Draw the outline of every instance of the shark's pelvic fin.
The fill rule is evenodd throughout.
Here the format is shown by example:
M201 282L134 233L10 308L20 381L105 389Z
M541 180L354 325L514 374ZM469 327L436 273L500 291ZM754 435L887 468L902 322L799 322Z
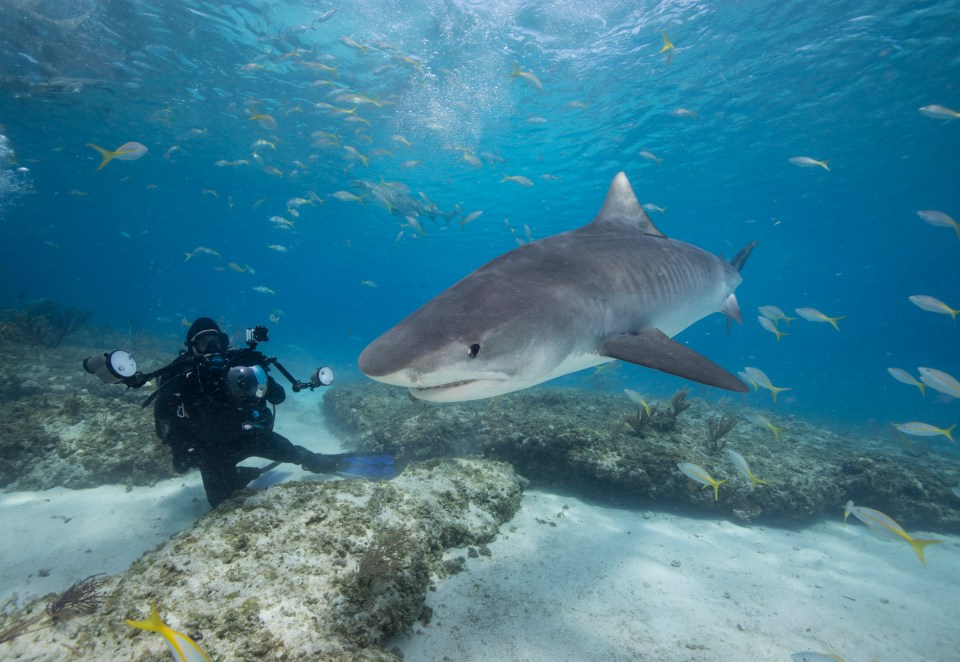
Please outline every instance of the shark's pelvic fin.
M644 211L637 199L625 174L621 171L615 177L609 189L603 205L599 213L587 227L599 231L611 226L627 227L637 229L646 234L661 237L666 237L653 223Z
M748 387L734 375L698 353L679 343L672 340L658 329L648 329L636 334L618 336L605 341L598 350L601 355L640 365L708 385L739 392L748 392Z

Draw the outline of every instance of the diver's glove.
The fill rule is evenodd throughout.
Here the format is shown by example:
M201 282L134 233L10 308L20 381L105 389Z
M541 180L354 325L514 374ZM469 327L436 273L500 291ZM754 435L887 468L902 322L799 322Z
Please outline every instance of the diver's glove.
M337 473L350 476L363 477L376 480L388 479L393 477L394 469L394 460L392 456L355 453L332 454L328 455L313 453L302 462L301 467L306 471L314 473Z

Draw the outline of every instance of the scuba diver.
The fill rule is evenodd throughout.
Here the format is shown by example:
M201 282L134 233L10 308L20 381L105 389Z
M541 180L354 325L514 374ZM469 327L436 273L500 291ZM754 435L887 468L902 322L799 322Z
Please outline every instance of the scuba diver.
M201 317L190 326L186 336L185 347L170 365L148 374L137 372L133 356L121 351L91 357L84 362L84 369L105 379L138 388L154 377L158 388L142 405L153 403L157 436L172 449L174 470L181 473L195 467L199 468L207 498L212 507L217 505L264 473L283 463L293 463L312 473L339 473L376 479L389 478L394 473L392 456L356 453L320 454L295 444L273 430L274 414L270 406L280 404L286 397L284 388L266 373L272 364L292 383L294 391L328 385L333 381L333 372L328 368L317 368L308 384L295 380L278 361L256 350L257 343L267 341L267 328L262 326L247 330L247 348L230 349L228 337L211 318ZM259 457L274 461L264 467L236 466L249 457Z

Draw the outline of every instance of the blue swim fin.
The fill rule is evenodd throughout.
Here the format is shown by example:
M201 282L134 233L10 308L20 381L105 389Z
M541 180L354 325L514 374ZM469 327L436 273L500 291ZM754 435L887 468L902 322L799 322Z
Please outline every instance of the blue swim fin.
M383 480L392 478L394 473L394 458L389 455L344 454L337 466L337 473L350 476L363 477L375 480Z

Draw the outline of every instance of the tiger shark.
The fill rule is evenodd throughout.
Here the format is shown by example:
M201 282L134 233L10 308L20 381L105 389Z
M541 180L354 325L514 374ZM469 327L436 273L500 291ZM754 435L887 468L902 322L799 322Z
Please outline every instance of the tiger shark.
M671 337L713 312L724 312L731 319L743 322L734 292L742 280L739 273L756 243L749 244L728 262L693 245L667 237L654 226L637 199L624 173L616 174L598 216L582 227L523 245L492 260L435 297L369 344L359 356L360 371L376 381L409 388L412 395L425 401L450 402L480 399L520 390L575 371L618 359L716 387L744 393L749 388L731 373Z

